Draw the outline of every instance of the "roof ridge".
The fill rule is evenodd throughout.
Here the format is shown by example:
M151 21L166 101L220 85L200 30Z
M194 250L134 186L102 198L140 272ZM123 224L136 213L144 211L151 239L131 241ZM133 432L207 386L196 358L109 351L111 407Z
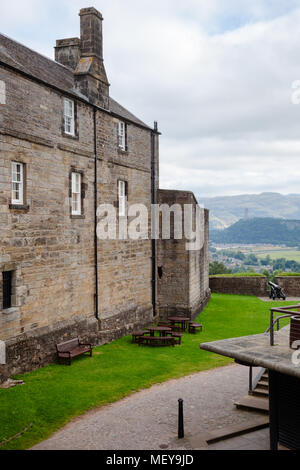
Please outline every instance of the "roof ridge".
M53 63L54 63L59 66L64 68L66 70L72 72L69 68L64 65L45 55L24 44L17 40L16 40L9 36L5 34L0 32L0 36L1 36L7 39L32 52Z
M89 102L88 98L79 93L74 87L74 72L73 70L19 42L0 32L0 61L30 76L40 80L47 85L57 87L60 91L69 93L86 101ZM126 120L130 121L147 129L151 129L148 125L110 96L110 107L109 112L114 114Z

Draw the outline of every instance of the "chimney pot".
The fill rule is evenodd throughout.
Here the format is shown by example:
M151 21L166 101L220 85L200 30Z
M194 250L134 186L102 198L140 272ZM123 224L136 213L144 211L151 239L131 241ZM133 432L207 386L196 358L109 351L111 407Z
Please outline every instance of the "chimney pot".
M55 54L55 60L65 66L75 70L79 61L80 57L80 38L70 38L68 39L62 39L56 41Z
M103 19L102 15L99 11L92 7L88 8L81 9L79 14L80 18L81 44L81 55L90 57L91 56L96 56L103 60L103 50L102 27L102 23Z
M89 7L91 8L84 8L80 10L79 15L79 16L90 15L96 15L99 19L103 20L103 16L102 15L98 10L93 7Z

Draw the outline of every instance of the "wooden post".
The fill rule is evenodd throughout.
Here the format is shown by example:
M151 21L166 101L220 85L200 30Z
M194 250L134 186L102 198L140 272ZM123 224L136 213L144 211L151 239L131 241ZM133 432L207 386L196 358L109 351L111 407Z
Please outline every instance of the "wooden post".
M270 450L278 451L278 424L279 426L278 419L278 401L277 378L277 373L273 371L269 370L269 405L270 427Z
M183 399L179 399L178 401L179 405L178 426L178 438L180 439L184 438L184 427L183 410Z

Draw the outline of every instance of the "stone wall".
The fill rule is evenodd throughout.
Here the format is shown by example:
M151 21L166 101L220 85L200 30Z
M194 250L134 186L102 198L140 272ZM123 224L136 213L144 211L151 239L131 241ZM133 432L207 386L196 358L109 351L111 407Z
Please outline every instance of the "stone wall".
M246 277L227 277L217 276L215 277L210 277L210 288L213 293L220 293L242 295L251 295L259 297L264 297L268 295L267 284L267 277L256 277L252 276Z
M275 283L279 285L283 290L286 296L291 297L300 297L300 276L277 276L275 279Z
M99 126L97 134L99 136L97 145L99 158L98 181L98 207L100 203L111 204L118 210L118 179L127 182L128 200L128 205L137 204L143 204L147 209L149 214L147 231L148 235L148 240L98 240L99 286L99 315L103 329L110 328L112 324L124 323L126 313L141 310L147 313L148 323L153 319L152 294L152 256L150 215L151 211L151 132L133 125L127 125L127 142L128 150L124 152L118 148L118 119L103 113L99 112L98 122ZM117 232L121 227L124 220L117 218Z
M158 288L157 308L160 318L164 319L172 315L183 314L195 319L207 303L210 297L210 292L208 282L208 235L209 213L205 210L205 231L204 229L205 238L203 246L200 250L192 251L187 251L185 237L181 239L174 239L174 217L171 217L171 240L158 240L158 254L157 258L158 276L157 284ZM193 193L182 191L158 190L158 205L167 204L170 206L177 204L181 206L183 210L185 204L191 204L194 208L197 203Z
M57 360L55 344L74 338L78 336L82 342L89 342L94 346L106 344L131 333L135 329L147 326L149 323L149 316L153 311L146 311L142 309L135 309L130 312L126 312L125 318L120 318L118 323L114 322L110 325L110 329L102 330L101 323L93 316L88 317L84 314L76 316L66 320L32 330L12 338L6 341L6 365L0 365L0 383L4 381L13 374L28 372L52 363Z
M25 70L14 71L11 62L0 68L0 81L6 96L1 95L0 110L0 340L7 343L7 365L0 368L0 376L32 370L49 363L55 358L55 344L78 335L84 340L97 344L103 344L153 321L152 294L153 290L151 224L152 180L152 156L155 163L155 192L159 187L159 136L108 96L108 83L104 92L105 109L95 108L80 95L75 93L74 83L83 79L83 86L90 75L77 70L74 77L70 70L57 64L53 66L38 59L38 54L26 51ZM159 260L170 271L156 289L160 290L158 305L161 314L183 311L193 317L200 311L209 299L208 270L208 212L205 212L205 246L196 252L187 252L177 240L157 243ZM149 236L139 240L98 240L97 260L95 256L95 204L111 204L118 210L118 180L126 181L128 204L141 204L148 209L148 225L144 227ZM18 207L11 204L11 162L22 162L25 170L25 203ZM82 174L82 215L74 216L71 212L71 173L74 169ZM75 121L75 136L66 135L64 131L64 97L74 99ZM12 294L12 308L3 310L2 301L2 271L13 271ZM193 193L170 191L164 193L168 203L196 203ZM122 152L118 144L118 120L125 121L127 132L127 150ZM100 13L90 10L81 12L83 29L88 25L87 14L100 21ZM16 44L10 45L12 57L22 58L22 53ZM74 69L80 43L75 40L76 53L70 65ZM98 287L98 318L95 306L95 288ZM118 230L125 221L117 215ZM97 88L98 95L105 84L103 80ZM96 115L96 140L94 130L94 111ZM95 202L95 184L97 185L98 198ZM97 262L98 286L96 286L96 260ZM36 78L30 77L28 71L32 70ZM95 31L101 32L97 21ZM40 78L39 67L44 70ZM95 175L95 162L99 171ZM112 111L107 109L110 102ZM45 83L49 78L51 85Z
M0 289L2 298L2 271L9 270L14 271L13 292L13 307L5 311L0 308L0 340L8 342L8 370L17 371L28 370L47 363L53 355L54 342L65 335L72 336L81 331L78 320L82 315L89 321L95 320L94 193L94 142L93 111L90 105L77 101L77 137L72 139L62 133L63 95L33 81L1 68L0 79L6 83L6 104L0 107ZM98 249L99 301L99 323L97 320L97 337L99 341L112 339L136 326L147 324L153 319L152 294L152 261L151 240L136 241L99 241ZM118 179L127 181L129 203L143 203L150 210L151 198L151 130L128 122L128 152L119 151L117 134L118 118L99 110L97 114L98 203L113 203L117 209L118 201ZM11 161L20 161L26 166L26 200L21 208L11 207ZM84 188L83 215L75 217L70 215L70 168L82 171ZM61 321L70 326L53 336L51 330L60 331ZM37 340L41 336L41 345Z
M0 221L1 234L0 249L0 272L10 270L15 272L15 294L13 298L13 308L7 311L0 310L0 339L5 340L23 333L85 312L87 316L94 314L94 268L93 235L90 225L86 220L93 220L93 161L85 157L35 144L14 137L0 135L1 170L2 178L0 185L1 198L0 205L1 210ZM20 161L26 165L27 195L26 208L10 208L10 183L11 161ZM83 171L83 179L86 189L84 203L84 216L78 218L70 216L69 177L71 167Z

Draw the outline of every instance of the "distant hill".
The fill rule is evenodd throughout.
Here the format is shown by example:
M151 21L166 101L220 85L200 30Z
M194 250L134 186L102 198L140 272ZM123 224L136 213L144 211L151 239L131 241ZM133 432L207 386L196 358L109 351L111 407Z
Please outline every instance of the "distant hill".
M258 217L267 218L300 219L300 194L283 195L278 193L267 192L257 195L243 195L228 197L202 198L198 194L198 201L210 210L211 229L223 229L246 217L251 218Z
M292 246L300 245L300 220L287 220L272 218L255 218L247 220L242 219L226 229L222 230L211 230L210 237L211 241L217 243L234 244L238 243L245 244L284 244Z

